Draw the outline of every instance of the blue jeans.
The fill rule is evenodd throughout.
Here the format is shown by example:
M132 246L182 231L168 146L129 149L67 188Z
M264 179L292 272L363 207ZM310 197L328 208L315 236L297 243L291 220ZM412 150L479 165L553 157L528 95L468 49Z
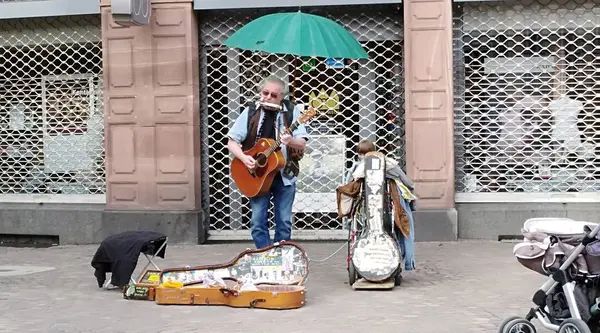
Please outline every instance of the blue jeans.
M250 204L252 212L251 219L251 234L257 249L263 248L272 244L270 240L269 232L268 213L270 199L272 194L274 201L275 233L274 238L274 242L291 240L291 234L292 224L291 220L292 216L292 206L295 198L296 188L296 183L289 186L285 186L279 173L273 181L270 192L260 197L256 197L250 198Z

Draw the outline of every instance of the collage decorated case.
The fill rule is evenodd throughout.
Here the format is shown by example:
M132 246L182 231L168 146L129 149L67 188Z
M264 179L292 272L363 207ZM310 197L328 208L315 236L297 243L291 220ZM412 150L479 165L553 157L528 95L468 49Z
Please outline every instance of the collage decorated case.
M368 152L364 157L365 169L364 210L366 218L366 229L360 233L352 249L352 262L358 274L367 281L374 282L382 282L388 279L397 272L401 262L401 254L394 238L385 230L384 219L386 212L386 164L385 155L379 152Z
M281 242L259 250L248 249L242 252L230 262L222 264L164 269L160 272L159 285L156 289L155 303L164 305L175 304L198 305L226 305L234 307L241 307L279 309L299 308L305 304L305 289L304 284L308 275L308 259L304 250L292 242Z

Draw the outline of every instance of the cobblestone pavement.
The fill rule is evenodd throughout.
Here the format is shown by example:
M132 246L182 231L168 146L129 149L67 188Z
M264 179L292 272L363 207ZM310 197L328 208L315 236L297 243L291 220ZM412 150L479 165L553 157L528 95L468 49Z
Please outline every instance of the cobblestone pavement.
M530 299L536 289L544 282L545 278L521 266L512 255L512 243L460 241L449 243L416 243L417 271L405 272L403 285L391 291L355 291L348 287L344 249L325 262L311 262L309 278L307 284L307 305L301 309L284 311L244 309L215 306L161 306L149 301L124 300L118 291L99 289L90 263L97 246L62 246L46 249L0 248L0 265L16 266L20 265L51 266L56 269L22 276L0 276L0 332L145 332L208 332L215 333L284 331L289 332L417 332L421 333L496 332L498 323L507 316L525 314L531 305ZM168 245L166 259L155 259L161 268L185 265L215 264L228 261L251 244L232 243L191 246ZM301 243L311 259L324 259L340 247L342 243ZM139 257L138 270L145 265L145 257Z

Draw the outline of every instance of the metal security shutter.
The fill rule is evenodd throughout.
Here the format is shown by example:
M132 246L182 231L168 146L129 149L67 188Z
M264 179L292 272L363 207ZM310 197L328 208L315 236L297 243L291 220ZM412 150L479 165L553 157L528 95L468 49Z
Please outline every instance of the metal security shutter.
M263 78L271 74L278 74L294 88L296 102L313 105L320 109L320 114L309 126L310 139L307 153L301 163L301 173L294 208L294 238L345 238L347 234L337 216L335 190L343 181L344 175L352 164L356 144L363 138L372 138L382 150L400 161L404 161L404 113L402 13L396 6L370 6L366 7L327 7L313 12L336 20L356 36L372 57L367 61L334 63L315 59L294 59L290 57L253 54L220 46L223 41L239 28L268 11L221 12L199 13L200 30L201 106L204 210L209 214L211 239L249 238L250 209L247 199L239 194L229 174L230 157L226 145L226 134L248 99L258 97L258 86Z
M457 193L508 192L546 193L557 192L597 192L600 188L599 150L600 136L600 40L600 0L558 1L551 0L463 3L455 9L455 126L457 181Z
M100 16L0 20L0 194L105 194L104 169L102 87L101 83L102 57Z

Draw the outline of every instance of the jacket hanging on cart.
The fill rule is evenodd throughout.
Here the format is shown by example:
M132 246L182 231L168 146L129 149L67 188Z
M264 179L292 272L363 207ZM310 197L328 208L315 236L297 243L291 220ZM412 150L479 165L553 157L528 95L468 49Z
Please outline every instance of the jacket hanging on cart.
M394 217L395 223L400 231L397 235L398 241L401 251L404 264L404 271L410 271L415 269L414 238L414 217L409 202L400 194L402 190L401 188L402 184L396 180L388 180L389 187L394 207L395 216Z
M110 236L103 240L96 252L91 262L91 266L95 268L95 275L99 287L102 287L106 280L106 273L111 272L111 285L122 287L127 284L137 265L140 254L144 253L164 258L166 250L166 244L157 254L156 252L168 238L162 233L147 231L129 231Z

